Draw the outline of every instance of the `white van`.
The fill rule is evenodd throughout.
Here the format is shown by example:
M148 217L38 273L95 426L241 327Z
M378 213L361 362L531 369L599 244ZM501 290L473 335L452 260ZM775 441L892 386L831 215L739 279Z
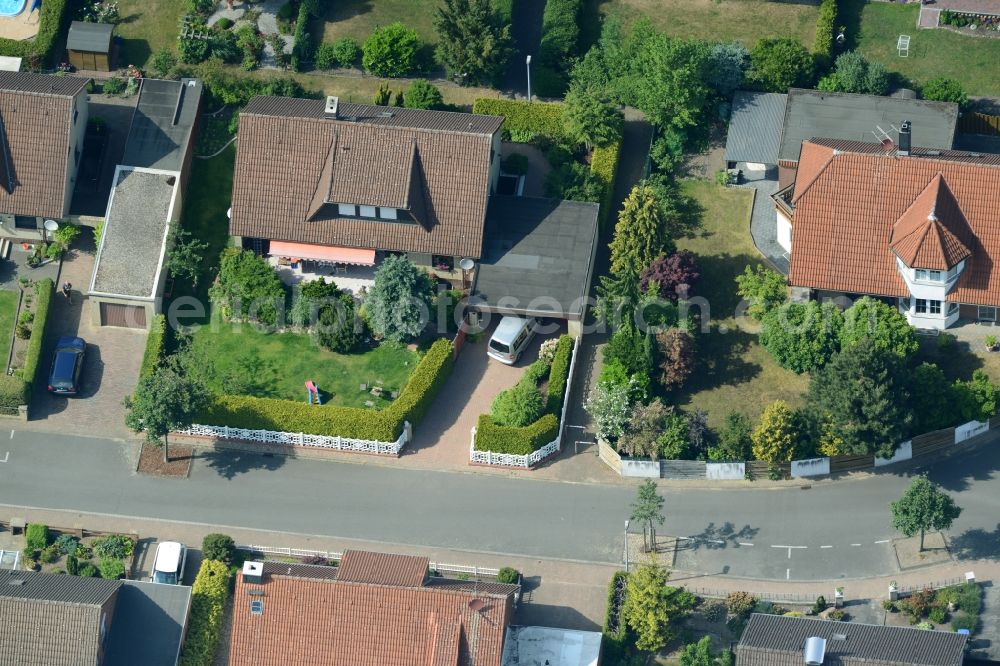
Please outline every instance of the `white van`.
M488 355L493 358L505 364L514 365L535 334L537 326L537 320L533 318L525 318L514 316L504 316L493 333L488 346Z

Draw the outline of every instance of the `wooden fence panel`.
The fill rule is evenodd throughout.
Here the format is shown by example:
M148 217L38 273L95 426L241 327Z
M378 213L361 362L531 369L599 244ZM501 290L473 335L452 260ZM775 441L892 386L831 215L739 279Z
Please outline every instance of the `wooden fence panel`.
M788 462L772 465L764 461L748 461L746 464L754 479L763 480L768 479L769 472L771 467L776 467L781 474L782 478L789 478L791 474L791 464Z
M833 456L830 460L830 470L831 474L866 470L874 468L874 456L870 455L843 455L841 456Z
M1000 135L1000 116L994 115L990 115L976 112L978 113L965 113L959 118L958 125L958 131L962 133L986 135L991 135L995 136Z
M614 471L621 476L622 470L622 464L620 455L608 444L604 440L599 440L598 444L599 457L604 462Z
M913 458L915 458L937 452L954 445L954 427L917 436L912 439L912 448Z
M678 460L660 460L660 476L665 479L682 480L697 480L706 478L706 463L702 461Z

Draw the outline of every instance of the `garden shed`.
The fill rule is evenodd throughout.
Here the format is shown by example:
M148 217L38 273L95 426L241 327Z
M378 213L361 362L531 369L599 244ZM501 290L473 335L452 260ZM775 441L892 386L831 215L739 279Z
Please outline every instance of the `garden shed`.
M67 39L68 62L77 69L101 71L110 71L111 65L112 24L75 21L71 24Z

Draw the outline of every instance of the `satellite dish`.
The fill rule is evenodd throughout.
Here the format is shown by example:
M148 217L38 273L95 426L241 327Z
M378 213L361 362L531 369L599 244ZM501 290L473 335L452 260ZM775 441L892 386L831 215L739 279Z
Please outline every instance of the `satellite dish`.
M459 266L463 271L467 271L472 270L475 266L475 261L470 258L464 258L459 261Z
M59 229L59 225L58 222L52 219L45 220L43 225L45 230L53 232Z
M888 151L894 149L894 141L890 138L886 138L881 140L881 144L884 149Z
M480 612L485 606L485 602L481 599L475 598L470 600L467 605L469 609L475 612Z

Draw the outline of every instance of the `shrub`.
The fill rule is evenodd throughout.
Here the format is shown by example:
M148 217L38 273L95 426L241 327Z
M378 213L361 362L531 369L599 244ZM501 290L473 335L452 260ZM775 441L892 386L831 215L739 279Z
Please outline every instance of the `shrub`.
M716 623L725 619L726 611L726 607L723 603L713 602L706 605L703 610L703 613L705 620L711 623Z
M549 381L546 405L546 411L558 415L561 409L565 393L574 344L573 338L568 335L561 335L551 365L549 373Z
M451 341L441 339L435 342L416 366L397 399L382 411L327 405L318 408L303 402L244 396L217 396L210 399L207 408L197 417L196 422L208 425L224 425L240 428L298 432L388 442L395 441L402 431L404 422L408 421L414 426L422 420L437 393L448 377L454 364L454 351Z
M221 255L218 281L210 289L210 297L221 304L236 319L251 319L270 326L276 325L278 316L278 307L284 304L285 293L284 288L274 268L264 259L250 251L233 248L227 248Z
M29 386L20 378L16 376L0 375L0 414L15 416L19 414L19 406L28 404L30 397Z
M946 77L937 77L927 82L923 87L921 92L924 99L936 101L949 102L957 103L960 107L964 107L968 105L968 96L962 85L958 80Z
M123 562L118 559L107 557L100 560L99 569L101 578L113 580L122 579L125 575L125 567Z
M579 34L579 20L582 0L547 0L542 19L542 34L538 54L539 71L549 69L558 77L563 77L563 86L553 86L543 79L538 81L540 94L551 95L561 93L565 83L564 74L567 70L572 56L576 53Z
M51 544L41 550L39 557L39 561L49 564L57 561L61 555L59 548L55 544Z
M229 586L230 572L227 565L222 562L211 560L203 560L192 589L192 598L188 634L183 646L180 661L181 666L211 666L213 657L220 633L225 606L229 595Z
M492 416L485 414L480 415L478 420L475 444L476 450L519 455L527 455L541 448L558 437L559 421L555 415L547 413L531 424L521 427L502 426L494 422Z
M290 34L292 31L292 20L298 17L295 12L295 3L290 0L280 7L276 13L276 19L280 32L284 34Z
M302 564L321 566L329 566L329 560L322 556L314 555L302 557Z
M234 21L226 17L222 17L216 21L212 28L222 31L228 30L234 26ZM280 10L279 13L280 16Z
M748 78L760 91L785 93L790 87L810 87L814 77L814 66L813 57L797 40L790 38L766 38L758 41L751 51L751 67Z
M883 609L889 612L895 612L898 610L896 602L889 599L884 599L882 603Z
M316 13L314 3L304 1L300 4L295 27L294 40L290 61L294 71L303 71L306 62L310 61L313 53L312 36L308 31L309 23L311 16Z
M71 555L75 553L78 546L79 542L76 538L69 534L61 534L54 542L56 546L58 546L60 552L67 555Z
M978 617L962 612L960 612L953 617L951 624L952 629L957 632L961 629L965 629L972 633L976 631L978 623Z
M511 567L503 567L498 571L497 580L499 583L514 584L518 582L519 572L515 569Z
M197 64L202 62L207 59L210 49L210 45L207 40L192 38L181 38L178 43L181 63L190 64ZM115 92L108 92L108 87L112 82L116 82L114 86L116 90L120 87L118 83L121 79L117 77L112 77L105 82L104 89L106 94L120 94L121 90ZM121 83L121 89L125 86Z
M528 142L537 137L542 137L557 141L565 140L565 132L562 120L562 105L557 103L530 103L523 101L494 98L478 98L473 105L473 112L478 114L504 116L502 131L511 137L511 141Z
M78 574L81 577L89 578L90 577L97 577L99 573L98 569L91 563L87 562L80 567Z
M140 378L150 376L159 365L163 358L165 351L165 345L168 329L166 318L162 313L154 316L147 339L139 374Z
M404 96L404 108L431 110L444 108L444 101L440 90L434 85L423 79L417 79L412 82L408 88Z
M826 610L827 606L827 603L824 596L820 595L816 599L812 609L813 614L818 614Z
M739 618L748 616L752 611L757 603L758 599L749 592L741 591L734 591L726 595L725 602L726 609L729 613Z
M215 560L224 562L228 564L232 562L235 546L234 540L230 536L219 533L210 533L203 538L202 545L202 549L203 557L210 560Z
M25 550L39 551L45 548L49 543L49 535L48 526L43 524L31 523L26 526L25 535Z
M956 587L957 591L955 599L956 606L963 611L973 616L977 616L980 613L982 601L981 588L977 583L968 583Z
M332 54L335 62L341 67L345 68L354 66L362 55L362 51L360 46L356 40L350 37L343 37L334 41L331 45Z
M419 37L415 30L408 28L399 21L391 24L377 28L364 43L362 62L364 69L375 76L391 78L403 77L413 72L417 65L417 55L421 45Z
M527 383L520 383L513 387L500 392L493 401L491 407L491 413L494 423L503 426L522 427L532 423L540 417L544 410L543 400L540 392L534 386Z
M97 539L93 544L93 550L96 555L103 559L110 558L123 559L132 555L134 544L133 540L129 537L124 535L112 534Z
M837 0L821 0L816 27L816 31L814 39L813 51L816 55L824 58L828 58L832 55L834 42L834 32L837 15Z
M79 561L74 554L68 554L66 561L66 570L68 574L73 575L78 575L80 570Z
M944 624L947 620L947 609L941 606L937 606L930 609L928 613L928 619L936 624Z
M591 173L602 183L604 190L600 203L599 222L603 228L610 214L616 210L613 199L614 195L614 181L620 156L621 142L621 136L618 139L604 146L595 147L591 155Z
M830 612L827 616L829 620L836 621L845 621L847 618L847 612L841 609L837 609Z

